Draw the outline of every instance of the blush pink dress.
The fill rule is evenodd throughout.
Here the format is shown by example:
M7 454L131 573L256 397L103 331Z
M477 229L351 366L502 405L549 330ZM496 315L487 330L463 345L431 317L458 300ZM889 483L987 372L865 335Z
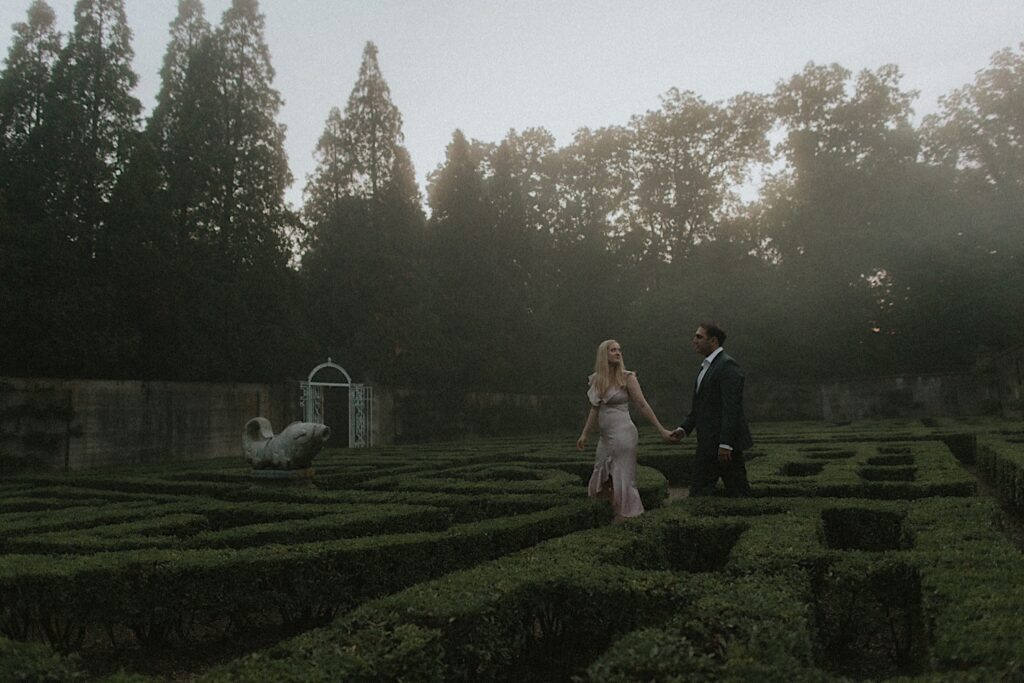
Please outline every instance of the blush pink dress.
M636 476L638 433L629 413L629 396L625 387L611 388L604 397L599 395L595 386L595 374L589 376L590 385L587 394L592 406L598 407L598 421L600 436L597 446L595 464L588 486L588 495L594 497L611 486L613 509L618 517L636 517L645 511L635 481Z

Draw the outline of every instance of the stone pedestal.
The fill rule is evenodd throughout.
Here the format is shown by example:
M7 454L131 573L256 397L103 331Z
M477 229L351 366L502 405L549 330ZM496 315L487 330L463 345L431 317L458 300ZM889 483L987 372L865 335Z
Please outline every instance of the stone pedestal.
M314 467L299 469L251 469L250 478L256 483L263 485L309 487L314 486Z

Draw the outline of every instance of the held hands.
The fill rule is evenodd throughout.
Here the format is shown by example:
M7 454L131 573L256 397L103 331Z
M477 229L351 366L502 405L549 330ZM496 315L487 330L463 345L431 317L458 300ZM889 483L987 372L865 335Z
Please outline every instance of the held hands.
M718 452L718 457L721 462L727 464L731 462L732 456L732 451L729 449L719 447Z
M669 443L679 443L686 435L683 429L680 427L672 431L664 430L662 436L665 441Z

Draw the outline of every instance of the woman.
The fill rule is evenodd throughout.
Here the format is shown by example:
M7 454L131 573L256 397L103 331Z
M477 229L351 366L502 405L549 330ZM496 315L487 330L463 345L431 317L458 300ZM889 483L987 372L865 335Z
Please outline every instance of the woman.
M662 426L645 399L635 374L625 369L620 344L614 340L606 340L598 346L594 372L589 377L589 388L587 393L591 407L581 434L576 443L577 450L585 449L588 434L597 422L600 432L594 469L588 485L588 495L592 497L610 493L616 521L640 515L644 510L635 481L638 435L629 413L629 402L632 401L646 419L657 428L663 439L669 440L671 432Z

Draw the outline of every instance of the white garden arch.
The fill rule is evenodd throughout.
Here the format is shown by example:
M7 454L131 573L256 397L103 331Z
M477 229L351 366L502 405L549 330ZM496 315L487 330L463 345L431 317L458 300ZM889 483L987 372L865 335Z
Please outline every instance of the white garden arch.
M372 386L353 382L345 369L328 358L327 362L317 365L309 374L307 380L301 383L300 405L306 422L322 423L324 416L324 390L328 388L348 388L348 407L349 420L348 431L350 448L368 447L372 445ZM338 372L344 381L337 381ZM317 379L318 374L327 378ZM329 381L333 373L335 381Z

